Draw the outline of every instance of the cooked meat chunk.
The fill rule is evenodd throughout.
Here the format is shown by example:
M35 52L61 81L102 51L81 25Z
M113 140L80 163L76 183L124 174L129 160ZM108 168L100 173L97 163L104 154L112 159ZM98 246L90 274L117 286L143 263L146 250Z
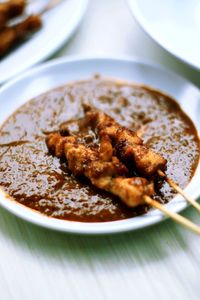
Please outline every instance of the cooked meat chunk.
M24 10L26 5L26 1L24 0L11 0L6 2L0 3L0 29L4 27L9 20L13 18L22 14Z
M160 169L164 169L166 164L166 160L159 154L156 153L144 145L142 139L137 136L137 133L124 127L120 125L112 118L106 114L100 111L94 110L89 110L87 106L86 118L88 124L92 124L94 129L96 128L98 131L100 136L107 134L111 139L118 158L123 161L126 165L130 166L130 164L134 166L138 174L149 177L153 175Z
M97 177L104 174L115 175L125 176L129 174L128 170L118 159L118 158L113 156L108 158L107 160L105 159L104 152L96 151L91 148L79 143L77 138L72 136L63 137L58 133L53 133L48 136L47 140L47 144L49 151L59 158L66 158L68 163L69 168L75 176L81 175L85 175L85 172L92 174L93 177ZM101 145L99 149L102 149Z
M111 141L108 135L104 134L103 136L102 134L100 145L100 159L103 161L110 161L112 159L113 155L113 149Z
M39 15L32 15L20 23L17 24L13 26L8 26L3 29L0 33L0 56L4 55L7 52L18 42L24 39L29 35L33 33L38 30L41 26L42 24L41 19Z
M145 176L151 176L155 174L159 169L163 169L164 168L166 164L166 160L160 155L151 150L141 143L136 144L134 141L136 140L136 139L133 132L128 130L124 128L120 128L117 132L115 137L114 138L116 152L118 157L120 157L124 163L128 165L128 164L133 163L136 168L138 173Z
M90 180L92 184L99 188L107 191L117 196L129 207L133 207L144 204L143 196L148 195L150 196L154 194L154 185L143 178L138 177L130 178L125 178L129 173L125 165L120 162L118 158L112 155L110 145L111 145L108 139L103 139L103 146L101 143L99 151L96 151L79 143L76 137L69 136L63 137L58 133L50 134L47 139L47 145L50 151L54 153L57 157L65 157L69 168L76 177L81 175L86 177Z
M115 180L112 180L111 187L110 189L112 193L116 195L123 200L124 199L127 206L131 207L135 207L139 205L144 204L143 196L147 195L149 196L153 196L154 192L154 186L152 182L148 182L145 178L139 177L134 177L132 178L115 178Z

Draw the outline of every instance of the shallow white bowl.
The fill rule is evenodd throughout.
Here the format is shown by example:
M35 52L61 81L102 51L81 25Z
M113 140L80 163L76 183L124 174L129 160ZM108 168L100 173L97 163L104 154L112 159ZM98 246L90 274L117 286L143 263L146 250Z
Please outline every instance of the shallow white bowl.
M0 104L2 108L0 111L0 124L2 124L9 115L17 108L25 102L34 97L48 90L71 81L90 78L94 73L99 73L104 76L117 78L151 86L168 94L176 99L191 118L200 131L200 92L196 87L186 80L173 73L151 64L129 59L99 58L90 58L86 59L76 58L71 59L60 59L49 62L31 70L22 75L3 86L0 90ZM0 190L0 205L16 215L30 222L49 228L67 232L87 234L92 234L113 233L137 229L162 221L165 217L158 210L153 210L145 215L124 220L118 221L99 223L84 223L54 219L41 214L22 205L9 198ZM196 198L200 195L200 190L199 186L200 178L200 166L199 166L192 180L185 190L191 197ZM188 206L181 196L177 196L171 202L166 205L171 211L178 212Z

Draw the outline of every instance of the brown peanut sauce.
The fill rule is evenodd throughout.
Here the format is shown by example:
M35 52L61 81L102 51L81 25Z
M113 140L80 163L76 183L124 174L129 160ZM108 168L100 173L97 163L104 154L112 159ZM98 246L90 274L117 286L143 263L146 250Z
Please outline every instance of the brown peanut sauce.
M100 222L118 220L132 217L147 211L148 207L144 206L133 209L127 208L118 198L96 188L90 184L88 180L75 178L68 169L66 162L51 155L48 150L45 141L47 133L57 131L63 123L83 116L82 103L87 102L107 113L122 125L138 131L142 136L146 145L164 156L168 160L166 174L171 178L182 188L188 184L194 173L199 161L199 141L197 132L192 122L181 109L179 105L172 99L164 94L146 87L97 78L91 80L71 83L48 92L26 103L10 116L1 128L0 135L0 186L15 200L22 204L51 217L69 220L87 222ZM156 180L156 199L163 203L170 201L174 196L174 192L165 181ZM76 134L76 130L72 121L71 128ZM83 138L83 133L79 132L80 138ZM89 142L85 138L85 143Z

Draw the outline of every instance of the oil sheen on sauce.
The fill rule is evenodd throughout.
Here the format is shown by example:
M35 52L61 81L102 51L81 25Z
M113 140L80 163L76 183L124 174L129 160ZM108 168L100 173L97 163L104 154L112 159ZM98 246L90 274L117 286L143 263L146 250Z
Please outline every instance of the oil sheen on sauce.
M28 102L11 115L1 128L0 137L0 186L18 202L51 217L69 220L88 222L99 222L119 220L132 217L147 211L147 206L132 209L128 208L117 198L92 186L87 180L78 180L70 173L65 162L49 154L45 141L46 133L57 131L62 123L83 116L82 102L88 102L107 113L122 125L142 132L144 141L148 146L164 156L168 160L166 174L183 188L187 185L193 175L199 161L199 142L196 130L192 122L181 110L178 104L171 98L159 92L145 87L95 78L87 81L72 83L48 92ZM166 182L156 181L157 194L155 198L161 202L167 202L175 195Z

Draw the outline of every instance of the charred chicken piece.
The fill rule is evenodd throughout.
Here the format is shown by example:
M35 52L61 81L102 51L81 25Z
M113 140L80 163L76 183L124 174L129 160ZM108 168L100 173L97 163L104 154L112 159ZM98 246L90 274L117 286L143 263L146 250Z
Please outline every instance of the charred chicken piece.
M91 110L87 107L86 115L85 118L87 123L91 125L98 130L100 136L107 134L110 138L114 147L116 152L116 156L121 160L128 166L131 164L135 167L138 174L149 177L153 175L160 169L164 169L167 162L161 155L156 153L144 145L142 139L138 137L136 132L128 129L120 125L112 118L106 114L100 111L95 110Z
M0 33L0 56L4 55L7 52L18 42L22 41L23 40L28 36L41 28L42 24L42 23L41 19L39 15L32 15L28 17L23 21L13 26L8 27L10 26L4 28Z
M76 137L69 136L63 137L58 133L54 133L49 135L47 139L47 145L50 151L58 157L65 157L69 168L75 176L84 176L88 178L94 186L109 192L117 196L129 207L135 207L144 203L143 196L146 195L152 196L154 193L154 184L149 182L144 178L137 177L131 178L127 178L124 176L128 176L128 169L121 163L117 157L111 155L110 142L108 139L103 141L103 145L100 146L100 150L96 151L78 142Z
M2 29L6 24L9 20L22 14L24 10L26 5L26 1L24 0L11 0L6 2L0 3L0 29Z

